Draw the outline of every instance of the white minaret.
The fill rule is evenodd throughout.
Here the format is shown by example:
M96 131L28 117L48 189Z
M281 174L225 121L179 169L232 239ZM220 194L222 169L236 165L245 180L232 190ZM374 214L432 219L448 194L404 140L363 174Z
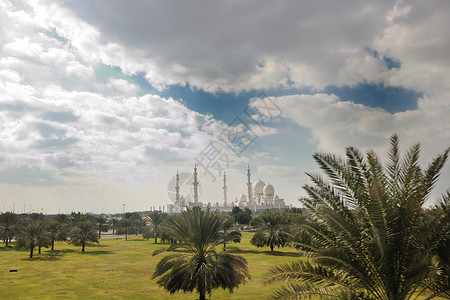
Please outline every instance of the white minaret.
M251 176L249 164L248 165L247 174L248 180L247 184L248 188L248 194L247 192L248 201L251 201L252 195L252 189L250 177Z
M194 179L193 183L194 189L194 203L198 203L198 187L197 172L197 168L195 163L194 172Z
M179 174L177 169L176 180L176 188L175 186L176 192L176 196L175 203L178 204L180 199L179 190L180 190L179 181Z
M224 193L223 202L223 206L226 207L227 205L227 193L226 178L226 174L224 170L224 176L223 180L224 184L223 185L223 195Z

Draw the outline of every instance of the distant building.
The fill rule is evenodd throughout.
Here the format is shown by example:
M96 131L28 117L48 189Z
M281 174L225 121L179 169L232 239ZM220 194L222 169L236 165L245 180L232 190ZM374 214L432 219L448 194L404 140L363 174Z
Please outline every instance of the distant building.
M242 195L238 198L236 197L234 201L228 203L227 194L227 181L226 174L224 171L223 184L223 198L220 204L218 200L215 204L208 203L206 207L203 203L198 201L198 187L197 168L195 164L194 170L193 193L194 202L187 202L184 197L180 196L179 176L178 171L176 177L176 184L175 189L176 195L174 204L168 204L168 213L178 213L183 211L187 207L191 208L197 206L204 208L209 207L213 210L226 211L231 211L236 206L242 208L248 208L254 211L269 209L279 209L288 208L283 200L277 194L276 196L274 187L269 183L265 183L259 179L252 185L250 167L247 168L247 193Z

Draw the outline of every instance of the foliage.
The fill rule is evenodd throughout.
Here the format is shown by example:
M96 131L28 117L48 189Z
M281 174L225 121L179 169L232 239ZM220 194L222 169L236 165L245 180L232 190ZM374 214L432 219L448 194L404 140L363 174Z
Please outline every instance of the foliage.
M152 211L148 216L150 219L151 223L149 227L144 230L143 234L143 238L147 239L152 238L156 239L154 240L155 244L157 243L157 239L161 237L161 228L162 230L164 220L167 216L167 214L159 211Z
M274 246L280 247L284 247L290 240L290 236L285 218L286 217L282 214L273 210L267 210L263 215L259 216L258 232L255 233L250 242L257 247L262 247L269 246L273 253Z
M418 144L411 147L401 160L399 152L398 139L394 134L391 139L387 165L383 167L377 155L372 151L368 151L365 157L359 150L352 147L346 148L346 160L332 154L315 154L314 158L330 180L325 180L319 175L308 174L314 185L304 185L309 197L301 200L309 216L301 228L310 236L302 243L297 243L297 247L312 258L311 262L295 263L275 268L268 274L268 280L289 280L291 284L279 290L273 295L273 299L294 299L307 298L314 295L324 298L349 299L408 299L419 296L426 291L431 292L430 298L437 296L448 297L448 274L445 261L439 254L449 237L433 237L433 231L438 228L448 227L448 220L443 217L436 217L430 229L423 205L430 195L449 153L449 149L442 154L435 157L424 171L418 166L420 149Z
M97 216L96 219L97 224L98 228L98 239L102 238L101 237L101 232L107 232L109 227L107 223L108 220L105 217L101 216Z
M96 229L96 224L90 221L86 220L80 220L74 227L71 231L69 235L69 243L79 246L82 246L82 252L85 252L85 246L92 242L98 243L98 237Z
M12 238L16 228L19 221L19 219L18 215L12 212L6 212L1 214L0 215L0 232L2 236L2 238L6 245L6 247L8 247L8 243Z
M220 216L222 225L221 226L221 233L222 237L221 238L223 241L223 250L226 251L226 245L231 242L236 243L240 243L242 235L240 231L238 229L234 221L233 217L228 214L222 214L218 216Z
M197 291L201 300L205 299L206 294L217 288L227 289L231 292L250 277L247 266L247 261L243 257L222 252L218 253L215 249L223 242L221 231L222 223L217 213L209 210L203 211L199 208L193 208L185 211L168 219L166 229L170 231L170 234L182 243L172 245L168 248L156 251L154 255L164 251L179 250L162 258L157 265L153 278L159 277L157 283L162 286L172 294L180 290L185 291Z
M248 208L244 208L244 210L243 210L237 206L234 206L231 212L232 217L233 217L235 222L241 225L248 225L250 222L252 218L251 214L251 210Z
M51 220L46 223L46 229L49 235L51 242L51 250L54 250L54 247L55 241L63 241L67 239L67 233L65 229L65 226L60 224L57 220L53 219L55 220Z
M15 246L18 249L30 249L30 258L34 257L33 256L33 252L35 247L46 247L51 244L51 240L49 235L46 231L45 224L42 222L33 222L23 227L18 236Z

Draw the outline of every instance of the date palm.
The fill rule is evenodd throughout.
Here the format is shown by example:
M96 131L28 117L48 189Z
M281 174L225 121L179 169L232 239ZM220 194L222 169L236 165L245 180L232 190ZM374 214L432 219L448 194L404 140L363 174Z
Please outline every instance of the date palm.
M85 246L92 242L99 243L98 238L96 224L90 221L86 220L82 220L77 222L74 227L71 231L69 235L69 243L79 246L82 246L82 252L85 252Z
M8 242L12 239L14 231L16 228L19 221L19 219L18 215L12 212L7 212L0 214L0 232L5 243L6 247L8 247Z
M32 258L34 249L36 247L48 246L51 242L50 237L48 233L45 229L45 224L42 222L34 222L29 224L22 228L18 236L15 246L18 249L30 249L30 258Z
M423 205L430 195L449 153L449 149L434 158L424 171L419 165L420 148L418 144L411 147L404 156L400 158L398 138L395 134L391 139L391 145L387 155L388 161L384 168L377 155L369 150L365 156L358 150L352 147L346 148L346 159L330 154L315 154L314 158L328 177L328 181L318 175L308 174L314 185L303 186L309 197L301 199L308 212L308 217L302 227L309 236L304 243L296 243L298 248L312 258L311 261L294 263L273 269L268 275L268 280L290 280L290 285L280 289L273 295L273 299L296 299L307 298L313 295L321 298L348 299L410 299L431 291L429 298L436 296L449 297L448 276L444 271L443 261L439 257L430 242L432 237L430 229L426 228Z
M209 210L204 211L196 207L185 211L168 219L166 230L170 230L170 235L179 240L181 244L174 244L167 248L155 252L154 255L164 251L178 251L164 257L157 265L153 278L159 277L157 283L162 286L172 294L180 290L191 292L195 289L199 294L199 300L205 299L206 293L211 294L212 289L220 288L227 289L231 292L250 277L247 266L247 262L243 257L222 252L216 252L216 248L224 242L221 234L222 224L218 214Z
M166 218L167 214L157 211L153 211L147 216L150 218L151 222L150 227L146 229L143 233L143 237L147 239L152 238L154 238L154 243L156 244L157 243L157 239L160 238L161 234L161 230L163 225L164 219Z
M98 239L102 238L101 237L101 231L106 232L108 229L107 221L109 221L104 217L102 216L98 216L97 218L96 216L96 220L98 228Z
M258 231L254 234L251 240L251 244L257 247L262 247L269 246L273 253L274 246L280 247L284 247L288 243L290 239L290 235L287 228L286 219L284 215L278 212L271 210L267 210L263 215L259 217L258 227Z

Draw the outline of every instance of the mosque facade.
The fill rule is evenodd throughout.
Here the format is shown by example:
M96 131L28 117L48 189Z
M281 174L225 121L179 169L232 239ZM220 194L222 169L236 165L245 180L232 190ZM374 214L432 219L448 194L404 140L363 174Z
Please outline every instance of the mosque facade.
M182 212L187 207L191 208L195 206L198 206L202 208L210 207L211 210L225 211L226 212L231 211L236 206L242 208L240 209L248 208L253 211L257 211L269 209L279 209L288 208L285 203L284 199L275 194L275 188L268 182L267 184L260 179L252 184L250 167L248 164L247 173L247 189L246 193L242 193L239 198L235 197L234 201L228 201L227 188L228 190L226 174L224 171L223 182L223 197L221 202L203 204L203 203L199 201L198 192L198 175L196 165L194 169L192 187L193 201L186 201L186 199L180 195L179 177L178 172L176 176L175 197L175 204L168 204L168 213L175 213Z

